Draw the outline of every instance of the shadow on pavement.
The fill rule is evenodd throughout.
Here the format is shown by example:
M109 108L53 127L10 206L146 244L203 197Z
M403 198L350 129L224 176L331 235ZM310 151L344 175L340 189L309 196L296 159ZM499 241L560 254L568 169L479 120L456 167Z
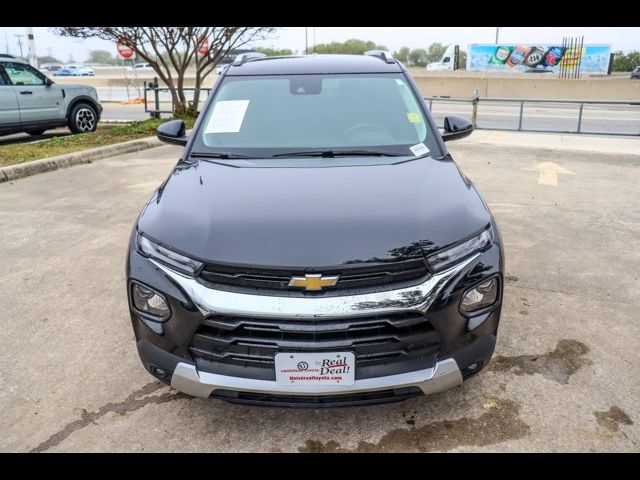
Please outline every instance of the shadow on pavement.
M0 136L0 146L23 143L31 143L56 137L72 135L71 133L67 128L48 130L41 135L30 135L26 133L20 133L3 136Z

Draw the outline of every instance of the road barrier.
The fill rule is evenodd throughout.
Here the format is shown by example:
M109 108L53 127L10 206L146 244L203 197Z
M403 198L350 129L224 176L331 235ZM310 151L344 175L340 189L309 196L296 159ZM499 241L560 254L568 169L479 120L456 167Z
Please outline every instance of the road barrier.
M640 101L590 100L572 100L505 98L480 97L468 98L424 97L432 112L434 102L470 104L472 108L472 121L474 128L481 129L512 131L535 132L567 133L578 134L640 136L640 108L634 110L639 120L633 124L639 129L634 132L629 132L594 130L583 130L584 105L615 106L625 106L636 107L640 106ZM523 123L525 108L525 104L573 105L577 107L576 124L575 130L565 130L542 128L524 128ZM478 127L477 121L479 108L481 104L489 105L506 104L519 106L518 123L517 128L494 127Z

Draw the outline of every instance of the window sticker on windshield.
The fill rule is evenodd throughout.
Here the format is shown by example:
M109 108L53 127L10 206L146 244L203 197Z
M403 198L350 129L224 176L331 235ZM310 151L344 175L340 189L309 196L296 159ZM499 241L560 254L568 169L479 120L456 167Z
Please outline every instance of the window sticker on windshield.
M205 133L235 133L239 132L250 100L231 100L229 101L218 101L215 105L205 130Z
M402 79L395 79L395 81L398 85L402 86L406 85L405 84Z
M407 115L409 122L414 123L421 123L421 119L419 114L417 113L412 112L408 112Z
M416 156L421 156L429 153L429 150L424 143L420 143L411 147L410 148L411 152Z

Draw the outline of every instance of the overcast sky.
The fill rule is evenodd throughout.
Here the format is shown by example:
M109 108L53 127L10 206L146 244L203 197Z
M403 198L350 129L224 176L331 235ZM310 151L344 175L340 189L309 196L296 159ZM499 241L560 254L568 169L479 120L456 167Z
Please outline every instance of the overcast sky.
M333 41L342 41L352 38L371 40L394 51L403 46L414 48L423 48L434 42L439 42L446 45L453 43L459 44L465 51L469 43L494 43L496 27L308 27L308 40L310 49L314 42L314 28L316 43L327 43ZM594 44L610 44L614 51L640 50L640 28L626 27L501 27L499 39L500 43L538 43L545 44L561 42L564 36L584 36L585 43ZM55 35L43 27L34 27L37 55L41 56L49 53L66 62L72 54L75 61L82 61L86 59L90 50L103 49L116 53L114 44L96 39L85 40L64 38ZM258 42L255 46L290 48L301 53L305 47L305 27L289 27L281 29L266 40ZM19 54L18 39L14 34L25 35L25 29L18 27L4 27L0 35L0 52L5 52L7 43L10 53ZM26 55L27 48L23 38L23 49Z

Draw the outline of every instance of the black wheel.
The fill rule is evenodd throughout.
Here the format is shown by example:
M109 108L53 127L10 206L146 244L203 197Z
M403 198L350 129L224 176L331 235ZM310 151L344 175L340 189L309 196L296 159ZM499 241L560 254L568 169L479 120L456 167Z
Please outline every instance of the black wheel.
M92 132L96 130L98 121L98 116L94 107L86 103L79 103L72 108L68 121L70 130L75 134L82 133Z
M28 133L30 135L35 136L39 136L43 134L45 130L30 130L25 133Z

